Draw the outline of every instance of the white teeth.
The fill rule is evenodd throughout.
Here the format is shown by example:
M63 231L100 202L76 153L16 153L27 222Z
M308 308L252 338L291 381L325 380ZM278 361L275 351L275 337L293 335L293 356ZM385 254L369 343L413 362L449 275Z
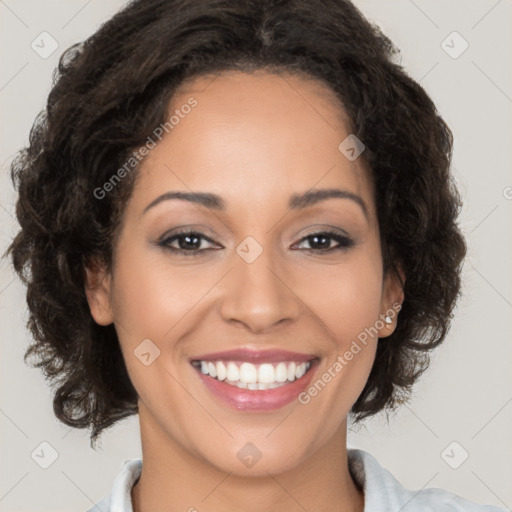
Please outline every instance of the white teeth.
M211 377L215 377L217 376L216 365L212 362L208 362L208 372Z
M248 384L251 383L256 383L258 379L258 372L255 365L245 362L240 366L239 373L239 380Z
M297 379L300 378L305 374L306 370L306 364L304 363L300 363L296 368L295 372L295 376Z
M220 361L216 363L217 377L218 380L222 381L227 378L227 374L226 367L222 361Z
M239 372L238 368L236 364L232 362L229 362L227 366L227 374L226 378L229 380L234 381L238 381L239 379Z
M287 379L288 381L292 381L295 380L295 370L296 366L294 362L290 362L292 363L289 363L287 371Z
M275 372L275 380L278 382L285 382L287 379L287 368L285 363L283 362L282 362L277 365Z
M302 377L311 366L311 361L299 363L293 362L265 363L257 365L247 362L242 362L239 367L234 361L225 362L221 361L198 361L193 364L200 367L202 373L219 380L243 389L256 390L272 389L293 381Z
M258 371L258 381L261 383L271 383L275 381L275 371L273 365L268 363L267 363L260 365Z
M277 387L280 387L284 385L284 383L273 382L271 383L246 383L239 381L234 382L226 379L225 383L235 386L239 388L253 390L260 390L273 389Z

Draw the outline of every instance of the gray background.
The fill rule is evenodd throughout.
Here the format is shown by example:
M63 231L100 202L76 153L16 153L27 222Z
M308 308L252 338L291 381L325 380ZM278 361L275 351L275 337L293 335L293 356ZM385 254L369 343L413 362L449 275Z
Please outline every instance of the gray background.
M512 0L355 0L364 14L380 25L402 51L402 64L431 96L455 135L453 170L465 203L460 223L470 246L464 269L464 290L447 341L434 354L431 367L416 387L413 400L387 422L384 415L379 416L349 435L349 446L368 450L408 488L441 487L477 502L512 508L512 345L511 340L512 306L512 206L511 139L512 75L511 71L512 29ZM105 433L98 451L90 450L87 433L60 424L53 416L50 389L38 371L23 364L23 354L27 346L25 292L6 260L0 262L1 387L0 392L0 511L84 511L109 492L114 478L125 460L141 456L138 421L134 416ZM2 253L15 230L13 214L15 198L7 170L14 153L28 141L28 133L36 114L42 109L51 84L51 73L63 49L89 35L125 3L120 0L0 0L0 165L0 249ZM44 59L30 45L45 30L59 43L56 52ZM41 452L41 442L48 442L59 457L45 470L30 455ZM457 59L449 55L462 49L463 41L449 34L456 30L470 45ZM51 449L43 445L44 456L37 460L50 463ZM469 458L455 470L451 466L459 465L467 452Z

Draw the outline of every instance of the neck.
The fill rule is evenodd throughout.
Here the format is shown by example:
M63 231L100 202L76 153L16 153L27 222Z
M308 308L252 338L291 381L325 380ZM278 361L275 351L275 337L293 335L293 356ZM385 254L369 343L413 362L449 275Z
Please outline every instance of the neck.
M141 429L143 464L141 476L131 493L134 512L167 512L182 511L197 512L236 511L257 512L282 509L292 512L318 512L325 511L364 512L364 497L349 473L346 445L346 420L323 447L291 470L266 476L250 477L227 473L193 456L162 431L140 401L139 403L139 418Z

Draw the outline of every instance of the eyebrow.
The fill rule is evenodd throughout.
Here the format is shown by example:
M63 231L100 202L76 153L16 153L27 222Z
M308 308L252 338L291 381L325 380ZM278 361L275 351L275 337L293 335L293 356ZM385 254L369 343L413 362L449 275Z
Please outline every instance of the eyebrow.
M353 201L361 207L366 218L369 218L367 206L361 197L349 191L338 189L318 189L300 194L294 194L290 197L288 207L293 210L303 209L322 201L332 198L348 199ZM164 201L176 199L180 199L201 205L214 210L225 210L225 204L222 198L216 194L197 192L184 192L172 191L163 194L155 199L144 209L143 214L152 208Z

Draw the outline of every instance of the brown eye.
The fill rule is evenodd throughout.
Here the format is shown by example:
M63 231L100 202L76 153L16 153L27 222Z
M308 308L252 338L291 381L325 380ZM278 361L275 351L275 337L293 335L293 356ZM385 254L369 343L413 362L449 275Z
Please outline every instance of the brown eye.
M311 247L310 249L306 248L307 251L322 252L329 252L337 250L345 250L354 245L354 241L347 237L338 233L329 231L319 232L308 235L301 240L300 242L307 241ZM336 241L339 245L331 247L332 240Z
M173 252L182 254L187 256L191 255L192 256L197 255L209 249L200 248L203 241L214 243L212 239L199 232L191 231L184 231L172 235L163 239L158 245ZM177 247L170 244L177 242Z

